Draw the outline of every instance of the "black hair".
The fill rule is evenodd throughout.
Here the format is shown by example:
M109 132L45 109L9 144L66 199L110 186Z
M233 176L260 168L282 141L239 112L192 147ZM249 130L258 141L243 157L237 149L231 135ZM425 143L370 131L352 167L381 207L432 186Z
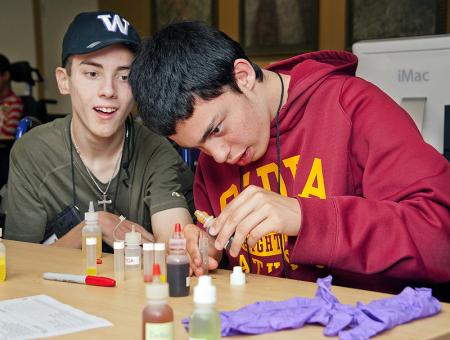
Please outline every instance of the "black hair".
M176 123L190 118L193 112L196 99L209 100L216 98L228 88L237 92L241 92L235 80L234 73L234 61L239 58L249 60L239 43L233 40L224 33L204 23L196 21L187 21L170 24L142 43L131 68L129 80L133 94L144 123L157 133L164 136L169 136L176 133ZM262 80L263 76L261 69L257 65L252 63L258 81Z
M9 61L7 57L2 54L0 54L0 74L3 74L8 71L10 72L10 70L11 66Z

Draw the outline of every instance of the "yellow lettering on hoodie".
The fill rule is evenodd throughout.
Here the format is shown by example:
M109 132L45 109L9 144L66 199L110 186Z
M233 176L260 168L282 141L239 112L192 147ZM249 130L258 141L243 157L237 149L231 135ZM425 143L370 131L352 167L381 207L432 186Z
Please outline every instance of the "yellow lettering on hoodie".
M322 165L321 159L315 158L306 183L301 194L299 194L300 197L309 198L311 195L322 199L326 199L326 195L324 181Z
M278 166L274 163L270 163L266 165L256 169L257 174L261 179L263 186L263 188L270 191L274 191L275 190L271 190L269 179L269 174L273 173L278 181L281 180L280 189L280 194L284 196L287 196L287 192L285 183L282 177L278 179Z
M238 196L238 189L236 185L234 184L232 184L220 197L220 207L222 212L223 210L226 206L230 198L234 198L233 199Z
M242 254L240 254L239 259L239 264L242 268L244 272L249 273L250 271L249 272L249 267L244 255Z
M284 166L290 170L293 178L295 181L297 167L300 157L300 155L297 155L283 160L283 162Z

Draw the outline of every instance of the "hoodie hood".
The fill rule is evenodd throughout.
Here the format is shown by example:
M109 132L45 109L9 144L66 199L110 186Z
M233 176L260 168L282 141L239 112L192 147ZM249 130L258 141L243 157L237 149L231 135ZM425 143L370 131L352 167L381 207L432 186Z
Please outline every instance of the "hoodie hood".
M323 81L329 77L336 74L354 76L357 65L357 58L353 53L342 51L319 51L300 55L269 65L267 70L284 74L290 75L291 79L289 84L287 101L280 111L279 119L280 135L288 131L300 121L303 115L303 109L302 109ZM275 120L272 120L270 136L272 137L276 136L276 127ZM295 110L290 109L295 105Z

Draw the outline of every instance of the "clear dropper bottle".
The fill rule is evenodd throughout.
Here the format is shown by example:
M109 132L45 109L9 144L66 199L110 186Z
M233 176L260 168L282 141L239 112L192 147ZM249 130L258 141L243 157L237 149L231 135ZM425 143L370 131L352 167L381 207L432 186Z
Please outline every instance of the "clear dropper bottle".
M2 228L0 228L0 282L1 282L5 281L6 277L6 250L5 246L2 241Z
M91 200L89 206L89 211L85 213L85 225L82 230L82 254L84 258L86 255L86 237L95 237L97 240L97 254L98 258L102 258L102 233L100 228L98 224L98 212L95 212L93 203Z
M86 275L95 276L97 275L97 258L96 254L97 242L97 238L95 237L86 237L86 260L87 264L86 268Z
M209 231L212 225L215 220L215 218L204 211L197 210L193 213L197 218L198 221L203 224L203 226L207 233L209 235L215 239L218 236L214 235L211 235ZM229 250L233 241L234 237L232 235L224 246L224 249Z
M142 254L141 253L142 249L140 245L141 245L141 240L142 238L141 233L137 232L134 225L132 225L132 231L125 234L125 267L126 271L134 271L141 270L141 258Z
M114 273L117 285L118 285L124 281L125 277L125 266L124 245L124 241L114 241L113 247L114 249Z
M212 284L211 277L206 275L203 275L198 278L198 283L194 288L194 301L195 307L189 321L189 339L193 339L216 340L221 338L221 322L220 315L215 308L216 298L216 287Z
M143 270L144 282L152 282L152 271L154 260L154 243L143 243Z

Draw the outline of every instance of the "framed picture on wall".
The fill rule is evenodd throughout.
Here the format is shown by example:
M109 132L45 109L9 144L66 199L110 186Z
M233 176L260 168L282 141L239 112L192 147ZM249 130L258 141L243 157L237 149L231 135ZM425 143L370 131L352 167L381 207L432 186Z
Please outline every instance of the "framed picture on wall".
M354 42L362 40L388 38L417 36L441 34L446 32L447 8L447 0L379 0L375 1L369 0L348 0L348 12L347 45L350 49Z
M247 54L253 56L292 55L307 51L316 50L318 46L318 0L240 0L240 41Z
M210 25L217 26L217 0L151 0L151 5L152 31L153 33L170 23L185 20L197 20L205 22Z

